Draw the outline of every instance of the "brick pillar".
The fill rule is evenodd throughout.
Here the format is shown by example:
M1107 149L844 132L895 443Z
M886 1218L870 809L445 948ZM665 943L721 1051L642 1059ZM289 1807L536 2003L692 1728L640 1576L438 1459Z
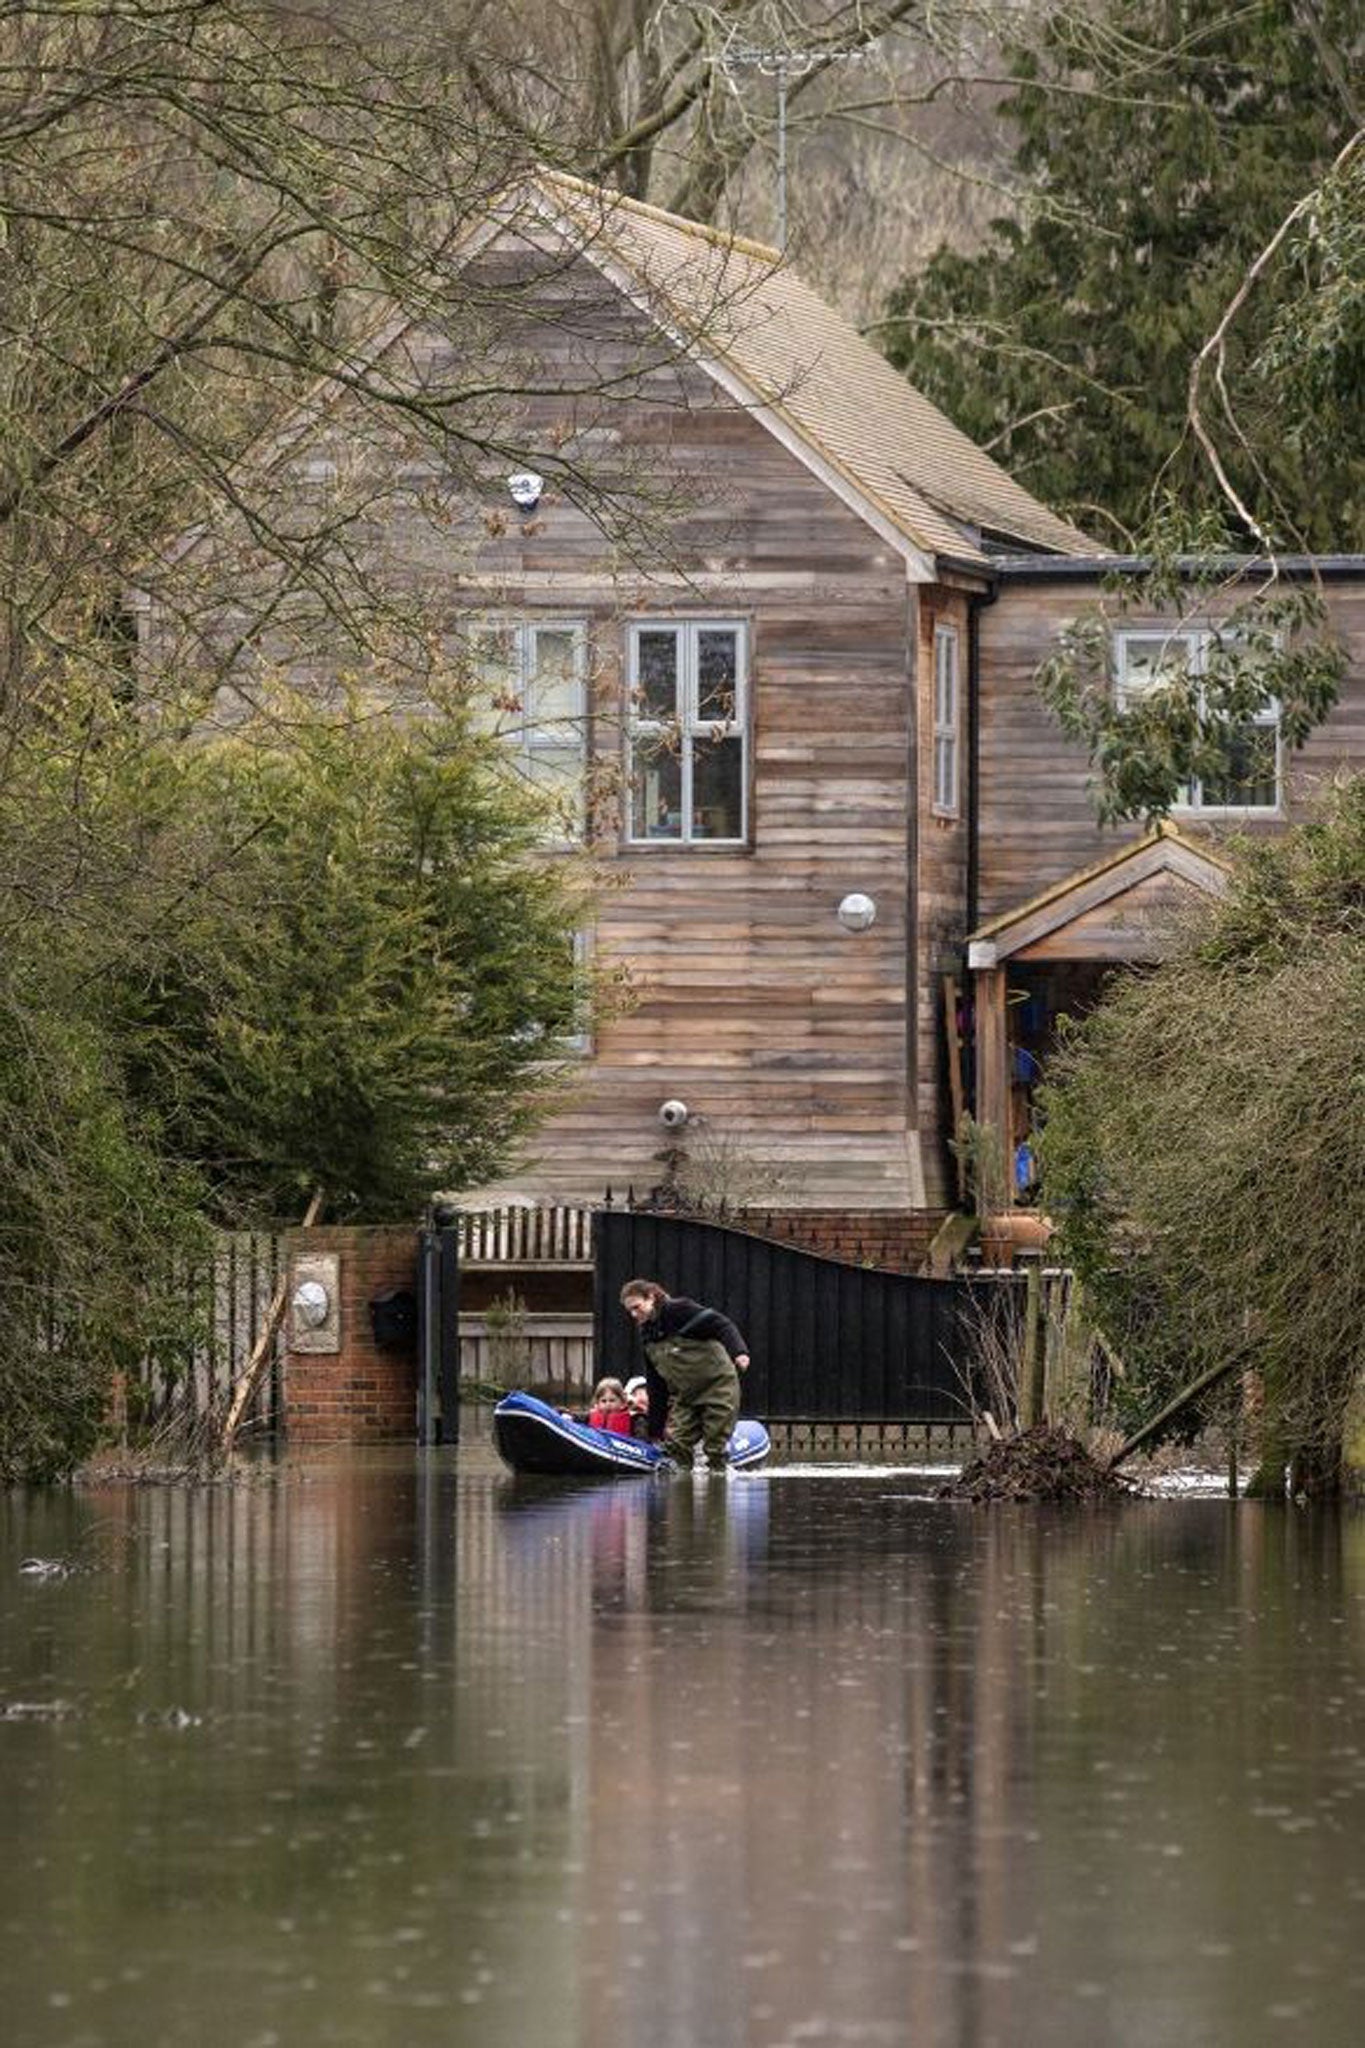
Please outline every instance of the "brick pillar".
M337 1258L340 1295L340 1350L326 1354L286 1350L284 1392L284 1432L290 1446L416 1440L417 1350L380 1350L374 1342L369 1305L374 1295L390 1287L417 1288L419 1233L413 1226L337 1226L294 1231L285 1240L290 1272L298 1256L331 1253Z

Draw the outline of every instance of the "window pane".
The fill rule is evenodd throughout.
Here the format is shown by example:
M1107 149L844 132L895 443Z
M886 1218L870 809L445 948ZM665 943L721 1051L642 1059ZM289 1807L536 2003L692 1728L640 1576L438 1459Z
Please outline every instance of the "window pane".
M957 801L956 778L956 742L952 737L944 735L935 739L935 774L934 803L939 809L955 810Z
M637 670L634 715L638 718L671 721L677 717L677 687L678 635L672 631L641 631L637 636Z
M941 726L953 726L956 722L956 660L957 644L954 636L944 633L936 635L935 690L935 723Z
M535 631L533 643L533 716L537 724L578 718L581 712L575 633L569 628L540 628Z
M738 735L721 739L699 738L694 742L693 769L694 838L736 840L742 836L742 802L743 746Z
M470 676L470 706L476 726L482 731L501 733L519 732L523 722L520 679L514 632L509 628L489 626L471 629L464 637L464 652Z
M632 751L630 837L653 839L681 839L683 831L681 800L682 764L678 755L660 736L637 736Z
M699 721L732 722L737 714L738 660L738 637L735 631L704 628L697 633L698 700Z
M1138 694L1177 673L1188 670L1192 659L1193 649L1187 636L1155 634L1128 634L1121 638L1120 682L1125 691Z
M1226 748L1226 769L1222 774L1204 779L1201 791L1202 808L1276 808L1278 797L1276 777L1277 737L1274 726L1257 724L1245 727L1231 737Z

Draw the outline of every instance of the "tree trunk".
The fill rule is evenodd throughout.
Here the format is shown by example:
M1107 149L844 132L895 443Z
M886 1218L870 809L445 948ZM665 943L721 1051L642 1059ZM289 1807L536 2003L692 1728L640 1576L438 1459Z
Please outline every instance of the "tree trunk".
M1344 1448L1342 1441L1338 1439L1327 1443L1318 1443L1295 1450L1290 1465L1290 1492L1293 1497L1316 1501L1338 1500L1343 1488Z

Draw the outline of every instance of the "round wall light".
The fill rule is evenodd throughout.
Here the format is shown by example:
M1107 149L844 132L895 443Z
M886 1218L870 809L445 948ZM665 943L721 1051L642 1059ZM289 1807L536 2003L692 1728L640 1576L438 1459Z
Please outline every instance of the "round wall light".
M301 1282L293 1293L291 1305L298 1324L309 1329L318 1329L326 1323L330 1308L330 1298L326 1288L320 1281L309 1279Z
M849 932L861 932L872 926L876 916L876 905L874 899L862 892L851 892L840 901L836 914L839 922Z

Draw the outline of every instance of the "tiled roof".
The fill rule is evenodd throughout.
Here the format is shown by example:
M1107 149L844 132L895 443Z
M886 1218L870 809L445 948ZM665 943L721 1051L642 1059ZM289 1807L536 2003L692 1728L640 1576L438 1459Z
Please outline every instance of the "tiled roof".
M551 220L557 219L581 240L587 254L625 274L664 320L695 342L699 358L727 367L762 412L768 412L918 549L983 564L1001 546L1092 557L1105 551L1027 492L924 397L770 248L702 226L556 173L539 173L533 186Z

